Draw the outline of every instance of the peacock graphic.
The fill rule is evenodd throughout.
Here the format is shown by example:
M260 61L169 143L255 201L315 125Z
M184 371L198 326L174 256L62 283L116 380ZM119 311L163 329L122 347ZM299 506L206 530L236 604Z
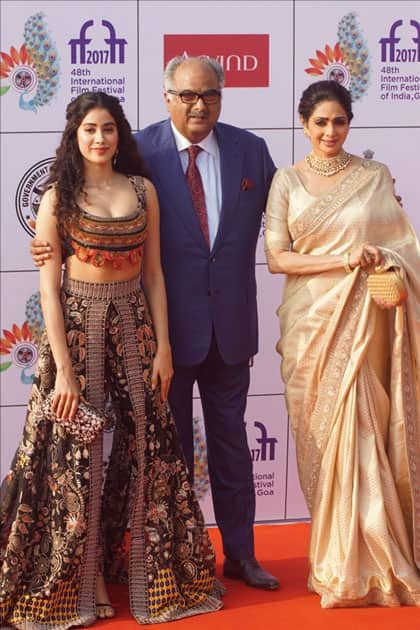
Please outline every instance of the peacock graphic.
M326 45L323 51L316 50L316 58L309 59L311 67L304 69L307 74L335 80L343 85L351 92L354 101L361 99L368 89L370 76L370 64L368 48L355 12L347 13L339 22L337 36L338 40L334 47Z
M28 326L35 344L40 345L41 335L45 327L41 304L40 294L39 290L30 296L27 301L25 307L25 315Z
M19 107L24 110L32 111L36 113L39 107L43 107L51 101L58 91L60 69L57 48L48 31L44 14L40 12L29 17L25 22L23 34L24 41L19 50L13 46L10 49L10 53L0 52L0 79L9 79L9 84L0 86L0 95L6 94L11 88L19 94Z

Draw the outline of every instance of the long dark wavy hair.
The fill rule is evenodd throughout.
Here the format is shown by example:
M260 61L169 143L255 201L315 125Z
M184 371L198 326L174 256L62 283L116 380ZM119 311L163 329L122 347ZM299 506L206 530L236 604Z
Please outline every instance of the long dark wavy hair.
M118 149L113 166L115 171L128 175L136 175L149 176L143 159L138 150L131 128L118 99L103 92L87 92L80 95L67 106L66 113L66 124L60 144L56 151L56 158L50 169L49 176L45 183L44 190L54 184L57 202L56 211L59 233L64 237L66 225L78 218L80 211L78 201L83 193L83 189L85 181L84 162L78 146L77 131L82 121L91 109L97 108L106 109L115 121L118 132Z

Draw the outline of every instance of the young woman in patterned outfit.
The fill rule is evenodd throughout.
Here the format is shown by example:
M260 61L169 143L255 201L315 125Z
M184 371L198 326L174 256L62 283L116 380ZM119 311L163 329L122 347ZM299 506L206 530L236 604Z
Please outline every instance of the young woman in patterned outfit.
M50 243L53 252L40 270L41 299L46 326L39 351L40 357L29 401L23 436L1 491L0 516L0 624L26 630L60 629L91 624L95 619L114 616L105 586L105 579L129 583L131 613L140 624L157 623L220 609L221 588L214 577L214 553L188 478L173 419L166 401L172 372L164 280L160 264L159 211L155 189L147 178L127 121L117 99L104 93L85 93L67 107L67 123L37 216L37 238ZM115 425L112 450L102 493L103 447L101 433L88 445L68 433L60 420L74 420L81 396L100 411L111 408ZM53 422L42 412L46 397L54 390L53 407L59 420ZM125 532L130 525L129 542Z

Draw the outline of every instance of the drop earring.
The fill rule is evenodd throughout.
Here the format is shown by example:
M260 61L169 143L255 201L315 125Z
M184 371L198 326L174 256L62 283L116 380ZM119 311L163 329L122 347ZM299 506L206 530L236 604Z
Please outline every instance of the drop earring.
M114 154L112 162L114 167L115 167L116 164L119 151L118 148L117 149Z

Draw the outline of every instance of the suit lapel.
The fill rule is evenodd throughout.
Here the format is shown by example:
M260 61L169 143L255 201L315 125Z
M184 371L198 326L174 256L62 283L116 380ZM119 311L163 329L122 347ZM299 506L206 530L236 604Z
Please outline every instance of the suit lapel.
M222 189L222 202L219 225L214 244L213 249L220 243L228 226L229 220L235 209L240 191L243 157L239 148L239 141L238 136L228 131L220 125L216 125L216 133L220 154L221 179Z

